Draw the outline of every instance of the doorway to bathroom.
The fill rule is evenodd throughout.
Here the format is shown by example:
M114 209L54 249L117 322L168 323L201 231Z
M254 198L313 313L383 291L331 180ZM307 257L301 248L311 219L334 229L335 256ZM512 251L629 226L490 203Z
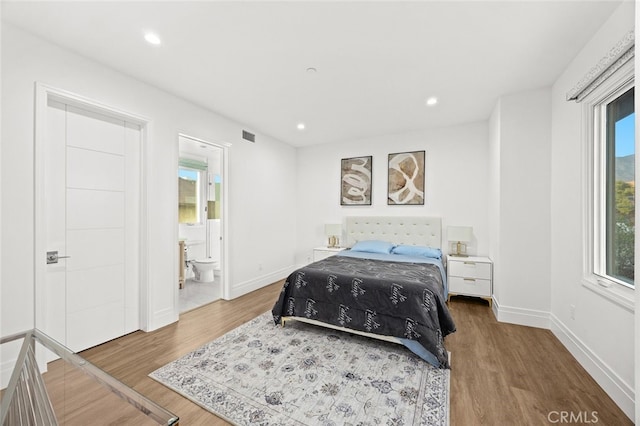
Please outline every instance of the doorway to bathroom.
M224 294L224 207L225 198L224 165L225 147L220 145L182 134L178 138L179 148L178 177L178 230L181 271L179 287L179 312L183 313L222 298Z

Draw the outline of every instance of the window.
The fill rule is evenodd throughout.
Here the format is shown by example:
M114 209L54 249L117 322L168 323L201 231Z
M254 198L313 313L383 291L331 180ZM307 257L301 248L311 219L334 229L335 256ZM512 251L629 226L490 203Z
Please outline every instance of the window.
M582 103L583 121L582 141L583 179L579 189L582 194L582 240L583 254L583 274L582 285L623 307L631 312L635 312L635 167L635 84L634 80L635 32L631 29L566 95L566 100Z
M602 124L604 128L604 137L605 161L606 187L604 237L605 246L604 255L604 275L630 286L634 286L635 181L635 139L634 88L632 87L606 105L605 120Z
M201 199L200 195L201 179L201 175L200 171L194 169L183 167L179 167L178 175L179 211L179 223L187 223L192 224L201 222L200 214L201 208Z
M633 66L629 64L610 77L589 96L585 100L589 135L588 174L589 187L586 235L586 283L595 284L596 290L626 305L634 297L632 292L635 287L634 266L635 248L635 124Z

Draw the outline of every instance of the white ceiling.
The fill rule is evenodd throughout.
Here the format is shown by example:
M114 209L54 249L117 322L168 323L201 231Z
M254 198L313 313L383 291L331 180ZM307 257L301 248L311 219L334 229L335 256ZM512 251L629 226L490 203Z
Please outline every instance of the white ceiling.
M552 85L565 67L617 7L621 1L441 1L247 2L243 1L101 2L2 1L2 19L100 62L246 125L249 131L266 134L295 146L344 141L487 119L500 95ZM161 46L151 46L142 39L148 29L158 33L163 42ZM441 100L436 107L425 107L425 98L435 95ZM307 124L305 132L295 129L300 120ZM306 72L309 67L317 68L317 73Z

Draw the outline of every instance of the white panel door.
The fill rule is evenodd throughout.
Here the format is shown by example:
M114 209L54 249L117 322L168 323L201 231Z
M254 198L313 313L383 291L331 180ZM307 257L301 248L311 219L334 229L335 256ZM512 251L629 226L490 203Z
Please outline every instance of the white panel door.
M139 254L139 222L140 194L139 167L141 135L138 127L113 118L50 100L47 111L47 133L45 147L45 210L48 251L56 250L61 257L57 263L47 265L45 291L46 324L38 327L76 352L123 335L139 328Z

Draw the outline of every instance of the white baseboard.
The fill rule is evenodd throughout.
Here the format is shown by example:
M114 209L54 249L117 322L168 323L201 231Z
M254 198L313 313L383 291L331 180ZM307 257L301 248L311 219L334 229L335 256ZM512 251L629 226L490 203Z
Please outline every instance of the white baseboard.
M550 328L550 313L548 312L500 305L494 297L493 304L493 311L495 316L499 322L503 322L527 326L548 329Z
M630 419L634 419L635 407L635 392L632 386L622 380L617 374L554 315L548 312L503 306L494 299L493 304L493 311L498 321L503 322L546 329L550 329L571 354L588 373L604 390Z
M230 291L230 299L234 299L266 286L287 277L292 272L297 268L293 265L262 276L244 282L232 287Z
M635 392L632 386L625 382L599 357L567 327L555 315L551 315L551 325L550 329L554 334L569 351L580 364L605 391L630 419L633 420L635 411Z
M153 313L152 317L149 322L147 329L143 329L143 331L148 332L153 331L178 321L178 315L177 311L172 308L174 307L169 307L157 311Z

